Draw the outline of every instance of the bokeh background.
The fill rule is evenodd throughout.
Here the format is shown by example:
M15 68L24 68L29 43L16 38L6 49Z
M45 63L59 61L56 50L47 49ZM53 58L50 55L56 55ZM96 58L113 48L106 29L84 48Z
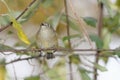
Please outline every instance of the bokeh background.
M9 15L12 15L14 19L21 14L24 10L24 9L28 8L18 21L21 25L21 28L24 33L28 39L31 45L26 44L24 39L23 41L19 38L24 38L16 34L20 31L11 26L10 26L6 29L0 32L0 50L11 49L19 49L38 48L36 42L36 36L37 32L40 27L40 23L45 22L47 22L51 24L56 31L57 35L58 33L59 45L61 47L67 48L68 44L66 40L71 39L72 50L73 49L91 49L91 45L90 44L84 37L84 30L82 33L81 26L79 23L76 19L81 19L84 21L80 23L83 24L88 34L94 36L89 38L94 41L91 42L94 49L97 49L96 43L97 44L104 49L117 49L119 50L120 40L120 9L119 11L120 5L120 0L67 0L68 15L70 24L69 23L71 37L66 37L67 35L67 30L66 25L67 25L65 17L65 9L64 0L35 0L37 2L32 6L27 7L33 0L0 0L0 29L4 28L7 25L11 22ZM69 61L68 56L60 57L59 56L54 59L50 60L46 60L42 59L42 63L40 59L34 59L12 63L5 66L0 66L0 80L70 80L71 73L69 65ZM119 51L118 51L113 53L109 52L100 52L102 53L106 53L111 54L107 57L101 58L99 60L99 64L101 65L97 65L98 72L99 76L98 75L98 80L120 80L119 73L120 75L120 58L119 60L120 55ZM70 59L72 59L72 70L73 80L91 80L93 79L93 75L95 74L93 69L95 65L91 63L94 62L96 56L74 56ZM6 52L1 52L0 55L0 64L4 64L5 62L9 62L16 59L29 57L34 55L28 55L28 52L24 53L25 54L20 53ZM98 39L97 32L98 34L98 29L97 24L98 26L99 10L99 2L102 2L104 5L103 21L102 36L102 40ZM72 5L75 12L77 13L78 17L76 18L71 8L70 1ZM91 52L87 51L85 52L80 52L78 53L90 54L94 54L97 52ZM66 54L63 52L56 52L56 54ZM36 52L30 52L31 54L35 53L36 55ZM78 52L73 52L74 54Z

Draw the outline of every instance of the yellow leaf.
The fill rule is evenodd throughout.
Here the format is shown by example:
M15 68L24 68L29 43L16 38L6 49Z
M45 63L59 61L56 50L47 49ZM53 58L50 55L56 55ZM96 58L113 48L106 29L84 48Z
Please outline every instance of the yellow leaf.
M5 72L6 74L5 67L3 65L0 65L0 80L5 80Z
M21 27L21 24L20 23L16 21L14 17L10 16L10 18L13 23L14 24L12 24L15 29L16 29L18 37L22 40L20 41L22 41L27 44L31 44L30 43L27 37L23 31Z
M6 68L4 64L5 64L5 59L1 59L0 57L0 80L5 80L6 74Z

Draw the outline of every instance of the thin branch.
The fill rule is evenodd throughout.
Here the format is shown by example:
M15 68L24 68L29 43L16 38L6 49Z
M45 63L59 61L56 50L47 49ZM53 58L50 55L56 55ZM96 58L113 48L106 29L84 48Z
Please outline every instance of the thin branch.
M73 6L72 2L69 0L68 0L71 10L75 17L77 22L79 23L81 30L81 31L83 34L85 38L89 43L92 49L93 49L93 47L91 39L90 39L88 34L85 28L86 26L86 25L82 19L80 18L79 17Z
M24 58L18 58L9 62L6 62L5 65L6 65L17 62L22 61L34 59L42 57L45 57L45 55L35 55L37 56L32 56ZM97 54L93 53L86 54L84 53L77 53L73 54L54 54L54 56L63 57L71 55L72 56L80 56L78 55L85 56L95 56ZM115 57L113 56L102 54L100 54L99 57Z
M69 66L70 76L69 74L70 78L70 80L73 80L73 72L72 74L73 71L72 66L72 62L70 58L69 59L69 64L68 62Z
M98 35L101 39L102 30L103 26L103 3L101 2L98 4L99 8L99 13L98 24L97 28L98 26ZM99 53L102 51L97 51L95 62L96 63L100 62L99 61ZM94 68L94 74L95 72L94 76L94 80L97 80L98 73L97 72L97 68Z
M67 28L67 35L69 38L70 34L69 23L68 13L67 0L64 0L65 11L66 15ZM68 62L69 66L70 76L70 80L73 80L73 76L72 71L73 71L72 68L72 63L70 57L69 60L69 64ZM69 49L71 49L71 44L70 39L68 39L68 43L69 47L68 45Z
M17 20L28 10L31 5L35 3L36 0L33 0L24 10L16 19ZM13 24L12 23L11 21L8 25L1 28L0 27L0 32L1 32L6 29Z
M66 17L67 29L67 35L69 38L70 34L69 23L68 13L67 2L68 1L64 0L64 4L65 8ZM71 48L71 46L70 39L68 39L69 48Z
M34 59L35 58L39 58L40 56L39 54L38 56L34 56L25 58L19 58L6 63L6 65L16 62L27 60Z
M101 3L103 2L99 3L99 8L100 8L99 12L100 14L99 13L98 25L98 35L101 39L102 35L102 31L103 25L103 3Z
M23 54L27 52L37 52L49 50L62 51L60 52L64 51L71 52L75 51L76 52L81 52L79 51L84 52L90 51L90 52L103 51L111 52L120 51L120 49L65 49L61 48L63 49L60 48L56 49L58 48L53 48L43 49L39 48L41 49L18 49L20 50L15 49L11 49L7 50L9 49L5 50L0 50L0 52L12 52L17 53L18 52L22 54L23 52Z

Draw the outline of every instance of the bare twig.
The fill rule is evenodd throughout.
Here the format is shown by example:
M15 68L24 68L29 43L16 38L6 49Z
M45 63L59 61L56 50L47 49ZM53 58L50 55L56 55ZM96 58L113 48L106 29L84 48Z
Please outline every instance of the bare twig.
M34 56L25 58L19 58L6 63L6 65L9 64L16 62L27 60L40 57L40 55L36 55L38 56Z
M65 9L66 17L67 29L67 36L69 37L70 36L69 23L68 13L67 2L68 1L64 0ZM69 48L71 48L71 46L70 39L68 39Z
M65 10L66 16L67 28L67 36L69 37L70 36L69 23L68 13L67 0L64 0ZM69 66L70 76L70 80L73 80L72 67L72 63L70 57L69 59L69 64L68 62ZM71 49L71 44L70 39L68 39L68 43L69 47L68 45L69 49Z
M81 31L85 37L85 38L89 43L92 49L93 49L93 47L91 39L90 39L88 34L85 28L86 26L86 25L82 19L80 18L79 17L75 10L71 1L69 0L68 0L71 10L75 17L77 22L79 23L81 30Z
M100 15L99 13L98 24L98 35L101 39L102 30L103 24L103 3L101 1L99 4L99 11ZM98 63L99 59L99 53L102 51L97 51L95 62L96 63ZM97 70L98 69L94 68L94 80L97 80L97 74L98 76L97 71Z
M59 48L61 49L57 48L59 49L55 48L52 48L48 49L22 49L16 50L18 49L14 50L16 49L3 50L0 50L0 52L10 52L18 53L19 52L21 54L28 54L25 52L37 52L49 50L53 50L63 52L61 51L74 52L72 51L77 52L82 52L91 51L89 52L102 51L113 52L120 51L120 49L63 49ZM1 53L1 54L2 54L3 53Z
M120 49L71 49L61 48L63 49L59 48L52 48L44 49L38 48L40 49L18 49L20 50L14 49L10 49L4 50L0 50L0 52L14 52L15 53L20 52L21 54L27 52L37 52L49 50L62 51L60 52L64 51L71 52L75 51L76 52L81 52L79 51L83 52L90 51L90 52L103 51L111 52L120 51Z
M24 9L24 11L15 19L17 20L26 12L33 3L35 3L36 0L34 0L28 5L29 6ZM6 29L13 24L12 23L11 21L8 25L1 28L0 27L0 32L1 32Z
M18 58L9 62L6 62L5 65L6 65L17 62L22 61L33 59L40 58L41 57L45 57L45 54L44 56L38 55L34 56L32 56L24 58ZM69 55L74 56L72 55L79 56L77 55L86 56L95 56L97 54L93 53L89 54L81 53L77 53L75 54L68 54L70 55L66 54L68 55L65 54L54 54L54 56L59 56L60 57L65 56L69 56ZM102 54L100 55L98 56L100 57L107 57L109 56L107 55ZM108 57L113 57L114 56L110 56Z

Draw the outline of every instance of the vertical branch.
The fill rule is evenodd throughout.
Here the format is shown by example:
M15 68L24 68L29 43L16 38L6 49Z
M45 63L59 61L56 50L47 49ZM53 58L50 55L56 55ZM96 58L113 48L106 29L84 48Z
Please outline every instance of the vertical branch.
M68 1L64 0L65 9L66 17L67 29L67 36L69 37L70 35L69 24L68 13L67 2ZM70 47L71 49L71 46L70 39L68 38L69 49Z
M99 7L99 11L98 24L97 26L98 30L98 35L101 39L102 36L102 32L103 24L103 3L101 2L100 1L98 5ZM98 63L99 61L99 55L100 51L97 51L96 58L95 59L95 63ZM96 67L95 69L94 67L94 80L97 80L97 75L98 77L97 71Z
M101 38L102 37L101 34L103 26L103 3L101 3L103 2L99 3L99 9L100 7L99 12L100 12L98 20L98 36Z
M67 36L69 37L70 36L69 21L68 14L67 1L68 0L64 0L64 3L66 16L67 29ZM70 57L69 59L69 66L70 76L70 80L73 80L72 67L72 63ZM70 46L68 46L71 50L71 43L69 38L68 39L68 45Z

